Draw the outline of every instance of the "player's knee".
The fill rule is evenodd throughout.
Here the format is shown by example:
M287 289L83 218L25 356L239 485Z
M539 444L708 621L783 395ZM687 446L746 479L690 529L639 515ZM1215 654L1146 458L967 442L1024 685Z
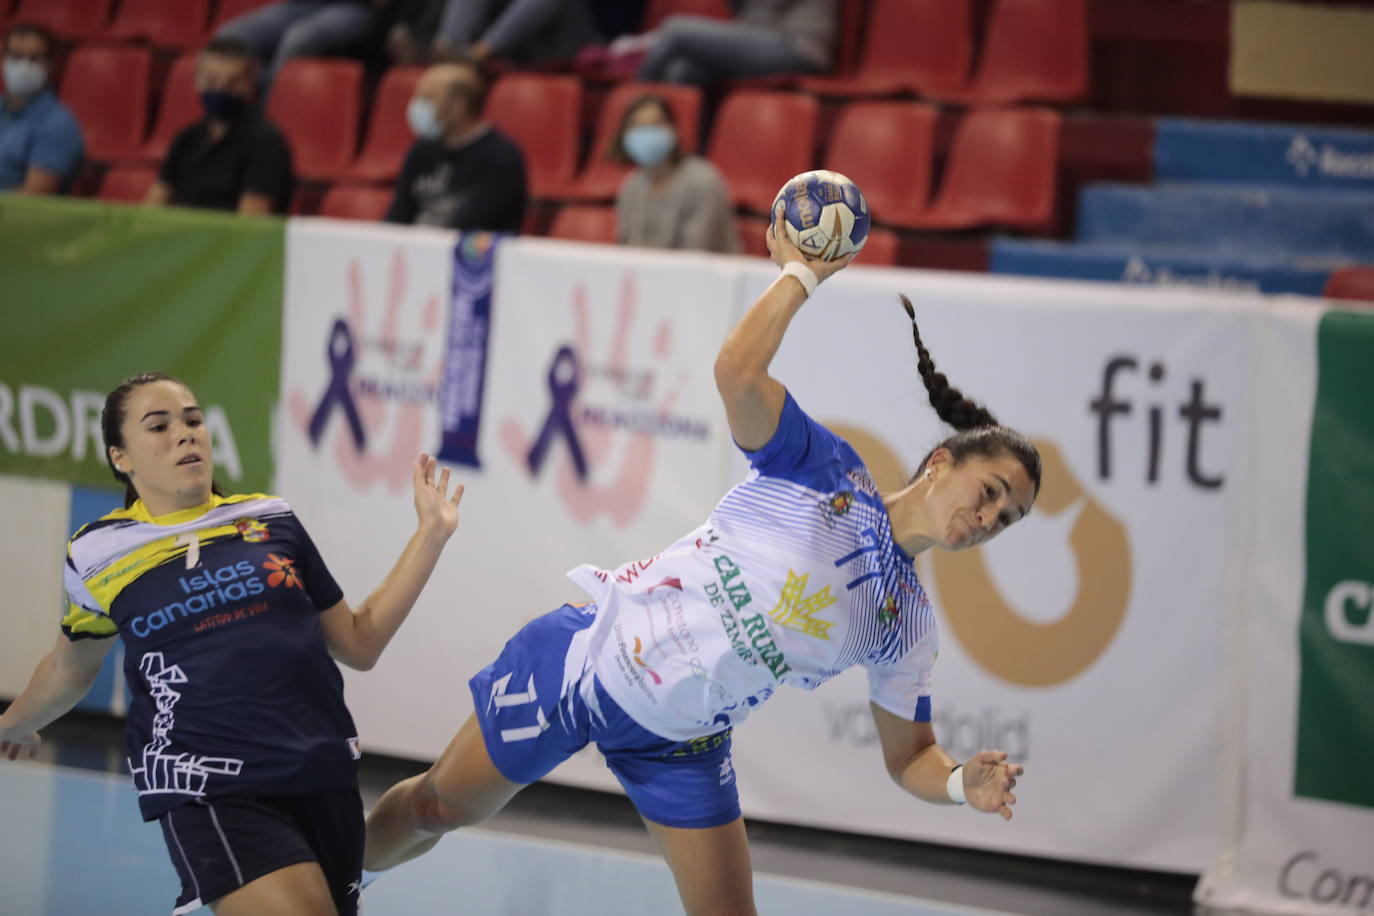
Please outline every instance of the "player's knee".
M456 793L446 791L430 771L420 778L411 797L412 814L419 828L425 832L439 834L480 823L486 816Z

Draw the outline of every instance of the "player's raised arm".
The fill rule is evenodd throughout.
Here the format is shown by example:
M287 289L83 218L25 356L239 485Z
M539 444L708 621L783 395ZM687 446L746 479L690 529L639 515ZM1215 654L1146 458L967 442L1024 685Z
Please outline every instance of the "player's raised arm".
M774 222L767 231L766 240L773 260L782 270L782 274L770 285L729 334L720 349L715 364L716 383L724 403L731 432L738 445L746 450L756 450L767 443L775 431L785 399L785 388L768 374L768 368L792 319L818 283L848 265L852 255L829 261L807 257L792 243L783 227L782 206L774 212Z

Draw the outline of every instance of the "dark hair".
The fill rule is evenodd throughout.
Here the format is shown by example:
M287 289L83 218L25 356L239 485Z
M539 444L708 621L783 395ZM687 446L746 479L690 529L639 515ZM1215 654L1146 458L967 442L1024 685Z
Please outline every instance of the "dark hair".
M211 54L224 57L244 60L255 63L257 59L252 50L244 41L232 37L222 36L213 38L201 49L201 54Z
M122 432L127 400L134 390L143 385L159 381L170 381L188 388L183 381L173 376L159 372L145 372L127 378L108 395L101 413L101 427L106 459L116 480L125 485L124 508L130 508L139 497L130 477L116 468L110 453L110 447L126 447ZM212 492L216 495L224 495L217 482L212 481Z
M911 302L905 295L899 294L903 306L912 323L912 332L918 357L917 368L928 393L930 402L940 419L959 431L926 453L912 480L918 477L936 450L944 448L950 451L956 466L971 456L990 458L1009 453L1021 462L1031 480L1034 494L1040 490L1042 465L1038 450L1023 434L1001 425L987 409L964 396L962 392L951 386L946 376L935 369L935 364L921 338Z
M623 111L619 124L605 151L606 159L620 165L636 165L627 154L624 147L624 137L630 126L631 119L638 110L650 105L658 107L663 113L666 121L677 132L678 126L674 111L665 97L655 93L645 93L634 98ZM680 162L684 155L679 135L668 157L668 161L674 164Z
M57 47L56 37L47 29L34 23L22 22L16 24L9 29L5 35L4 48L8 52L10 40L14 37L23 35L36 36L43 41L45 48L45 57L50 60L54 57Z

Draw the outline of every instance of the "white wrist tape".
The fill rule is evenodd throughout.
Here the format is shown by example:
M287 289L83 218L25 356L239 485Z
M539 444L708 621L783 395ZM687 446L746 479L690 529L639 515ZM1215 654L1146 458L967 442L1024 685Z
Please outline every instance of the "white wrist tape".
M811 296L815 291L820 281L814 272L802 262L790 261L781 270L782 275L791 276L798 280L803 287L807 297Z
M946 788L947 793L952 801L956 804L961 805L966 803L966 798L962 778L962 765L956 765L951 771L947 779Z

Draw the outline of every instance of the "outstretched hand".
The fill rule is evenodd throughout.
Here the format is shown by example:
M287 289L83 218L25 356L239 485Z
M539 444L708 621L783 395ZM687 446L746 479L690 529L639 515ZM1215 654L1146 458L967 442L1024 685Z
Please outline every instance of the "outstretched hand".
M0 739L0 756L12 761L19 759L21 756L26 759L32 759L36 757L41 740L37 732L33 732L26 735L6 735ZM4 731L0 729L0 735L4 735Z
M1010 807L1018 801L1011 791L1016 785L1016 777L1024 773L1024 768L1017 764L1006 763L1007 755L1005 751L983 750L968 760L963 766L961 773L967 804L981 811L999 814L1008 821L1014 815Z
M450 497L448 491L450 484L450 468L444 468L436 481L437 459L421 452L413 467L413 482L415 498L415 506L420 528L438 535L446 539L454 533L459 523L458 508L465 490L464 484L457 484Z
M848 265L854 258L853 254L847 255L835 260L827 261L804 253L792 242L784 227L784 216L785 204L779 202L774 211L774 218L765 235L765 241L773 262L781 268L789 262L795 261L803 263L814 272L819 282L823 281Z

